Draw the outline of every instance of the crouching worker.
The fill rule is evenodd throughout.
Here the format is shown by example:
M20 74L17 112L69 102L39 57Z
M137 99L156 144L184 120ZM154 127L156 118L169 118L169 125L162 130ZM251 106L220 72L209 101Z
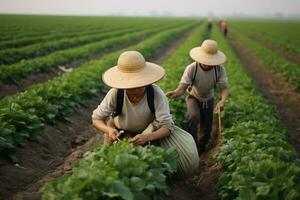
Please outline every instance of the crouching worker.
M102 76L103 82L112 88L108 92L98 107L93 112L92 118L94 126L99 130L105 134L105 143L111 143L122 138L123 136L131 138L128 140L137 145L143 145L150 142L154 142L164 148L175 147L179 155L179 166L178 173L184 177L188 176L194 173L198 170L199 160L196 144L190 134L175 126L172 120L167 99L164 93L159 86L152 84L164 77L165 73L164 69L160 66L150 62L146 62L142 54L136 51L128 51L121 54L118 60L117 66L108 69ZM120 136L121 130L125 133Z

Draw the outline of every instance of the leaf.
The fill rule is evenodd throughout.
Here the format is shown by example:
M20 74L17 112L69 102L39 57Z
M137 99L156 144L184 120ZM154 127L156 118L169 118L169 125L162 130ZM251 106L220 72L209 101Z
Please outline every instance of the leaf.
M138 177L131 177L130 181L131 185L132 188L136 191L142 191L144 189L145 185L145 181Z
M112 192L118 194L125 200L133 200L133 195L129 189L128 187L127 187L121 182L117 180L113 181L111 188L112 186Z
M269 194L271 188L270 185L263 185L256 188L257 194L257 195L261 195L266 196Z

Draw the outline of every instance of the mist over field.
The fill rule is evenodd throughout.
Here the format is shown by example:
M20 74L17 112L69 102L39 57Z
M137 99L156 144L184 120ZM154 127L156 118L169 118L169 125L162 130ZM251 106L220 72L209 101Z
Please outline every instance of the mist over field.
M296 0L214 0L153 0L149 1L133 0L0 0L0 13L15 14L37 14L60 15L97 15L136 16L187 16L218 17L222 16L231 17L251 17L284 18L299 18L300 14L300 1Z

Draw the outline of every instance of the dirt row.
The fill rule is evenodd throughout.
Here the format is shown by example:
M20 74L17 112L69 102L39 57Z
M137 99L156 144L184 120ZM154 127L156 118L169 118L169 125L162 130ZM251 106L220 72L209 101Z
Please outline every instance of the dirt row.
M27 198L21 198L21 191L26 191L24 195L30 198L26 199L34 199L31 195L31 191L33 194L38 191L39 187L43 185L43 183L71 170L68 163L71 161L81 157L84 152L89 149L90 146L98 142L102 142L102 136L91 126L91 116L92 110L97 106L99 99L94 98L88 109L82 108L70 118L70 122L58 122L54 125L46 125L43 131L42 141L38 142L28 142L26 147L17 150L17 154L20 159L19 165L14 165L8 161L2 160L0 168L0 199L12 199L15 194L17 194L16 199L25 199Z
M40 199L40 195L39 190L44 184L65 173L70 173L72 168L72 164L78 159L96 143L101 143L103 139L101 134L91 125L91 116L92 110L96 108L103 96L103 94L91 100L87 108L82 108L70 117L70 122L58 122L53 125L46 125L43 131L43 136L41 142L28 142L26 147L18 149L17 153L21 162L15 165L3 159L0 160L0 199ZM213 193L205 191L198 191L198 186L205 188L214 188L215 181L208 182L198 181L197 177L180 182L173 183L172 190L172 194L178 192L180 197L193 197L187 199L199 199L200 196L204 197ZM191 35L192 31L186 34L178 40L160 52L156 58L150 61L160 63L171 54L183 42ZM213 171L210 173L207 169L207 174L198 176L214 177L206 180L217 180L217 174ZM211 165L207 156L201 157L201 163L203 167ZM192 189L187 191L186 186ZM181 186L184 181L185 186ZM180 198L171 198L175 200Z
M275 106L277 111L278 116L283 123L283 124L287 129L289 133L289 141L293 146L299 156L300 154L300 93L296 92L291 85L285 80L281 74L273 72L268 67L263 64L261 60L244 45L240 42L232 35L227 39L232 47L253 79L254 79L256 83L258 88L266 98L270 100Z

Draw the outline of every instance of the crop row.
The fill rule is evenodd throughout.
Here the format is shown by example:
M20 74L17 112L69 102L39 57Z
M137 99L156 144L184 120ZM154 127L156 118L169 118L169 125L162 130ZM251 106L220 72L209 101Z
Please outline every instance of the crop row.
M193 21L189 19L176 19L176 20L168 18L155 18L157 19L143 17L139 18L125 17L86 17L46 16L12 16L14 15L5 16L1 15L0 18L0 41L19 40L17 39L41 36L52 34L52 35L57 34L75 32L78 30L87 30L96 28L107 27L117 27L121 28L126 27L143 27L146 23L150 26L172 24L174 25L181 22Z
M50 27L47 33L36 36L30 37L25 37L18 39L14 39L6 41L0 41L0 49L2 50L10 48L19 48L28 45L32 45L37 43L46 42L50 42L50 41L76 37L82 36L86 36L98 33L105 31L122 30L126 28L130 28L135 29L144 27L146 28L163 26L169 24L178 24L183 23L180 21L176 23L174 22L168 23L164 21L158 21L158 23L153 23L153 21L147 21L140 25L129 23L115 23L104 25L106 24L91 24L90 26L76 27L71 28L65 25L59 29L52 33Z
M91 96L98 94L103 90L103 85L99 85L99 75L108 67L114 65L121 52L125 50L123 50L103 56L100 60L91 61L85 64L69 73L65 74L64 76L55 78L42 84L38 84L33 86L25 92L5 98L0 101L0 151L1 153L12 157L15 148L29 139L36 139L40 137L44 123L50 123L57 119L65 119L80 106L87 106ZM176 28L170 29L163 31L140 43L127 49L134 49L140 51L147 58L152 57L157 53L159 49L163 49L166 45L180 36L185 32L196 25L195 22Z
M89 44L79 47L65 50L57 51L53 53L46 56L40 57L11 65L7 66L2 66L0 69L0 85L14 82L18 82L23 79L30 75L44 71L49 71L53 69L59 65L63 65L79 59L85 59L94 54L99 53L103 53L108 51L116 47L124 47L124 45L128 44L141 39L159 31L171 27L167 26L157 29L153 29L136 32L131 33L120 37L114 37L106 39L102 41Z
M98 33L91 35L86 35L78 37L72 38L64 38L59 40L47 42L43 42L21 48L8 49L0 51L0 64L7 65L15 63L22 60L31 59L37 57L44 56L53 52L66 49L78 47L82 45L100 41L107 38L120 36L140 29L125 28L120 30L119 29L115 30L108 30Z
M234 37L254 53L264 64L266 66L272 70L279 73L283 75L284 78L292 84L295 89L299 91L300 89L300 70L299 66L295 63L288 60L287 60L279 55L275 52L256 41L246 36L240 32L238 31L234 31Z
M255 21L230 21L230 26L241 31L254 39L258 40L258 41L275 47L283 50L291 54L295 55L300 56L300 51L299 47L300 43L299 34L300 30L300 26L299 22L293 22L281 21L277 22L265 21L259 22Z
M2 31L0 37L0 43L11 42L19 40L33 38L42 37L48 35L52 35L52 36L56 35L67 34L71 32L75 32L78 30L84 30L84 29L88 30L93 27L95 28L110 27L101 23L97 24L92 24L88 23L86 24L74 23L70 23L64 20L58 21L56 23L51 20L47 20L36 23L34 22L39 20L35 17L37 19L31 19L31 21L15 20L17 21L7 19L3 19L3 16L0 16L0 23ZM11 23L18 23L18 27L11 27ZM9 23L5 23L5 20L9 20ZM24 17L25 20L28 17Z
M293 199L295 200L300 198L300 161L292 147L287 141L286 136L286 131L275 114L275 109L273 105L265 99L262 96L256 89L252 79L247 74L240 61L223 37L220 32L214 29L212 37L219 42L220 49L226 53L228 60L225 66L228 74L230 85L230 97L225 107L225 112L223 118L224 131L222 135L223 143L216 157L223 165L223 172L219 180L219 195L221 199L275 199Z
M47 34L40 36L33 37L29 37L18 39L1 42L0 43L0 47L3 52L4 49L15 48L19 48L28 45L32 45L41 42L48 42L64 38L69 38L82 36L87 35L85 36L90 35L102 32L103 31L112 30L117 29L114 27L91 27L88 29L79 29L75 31L70 31L66 33L62 32L60 32L52 34Z

